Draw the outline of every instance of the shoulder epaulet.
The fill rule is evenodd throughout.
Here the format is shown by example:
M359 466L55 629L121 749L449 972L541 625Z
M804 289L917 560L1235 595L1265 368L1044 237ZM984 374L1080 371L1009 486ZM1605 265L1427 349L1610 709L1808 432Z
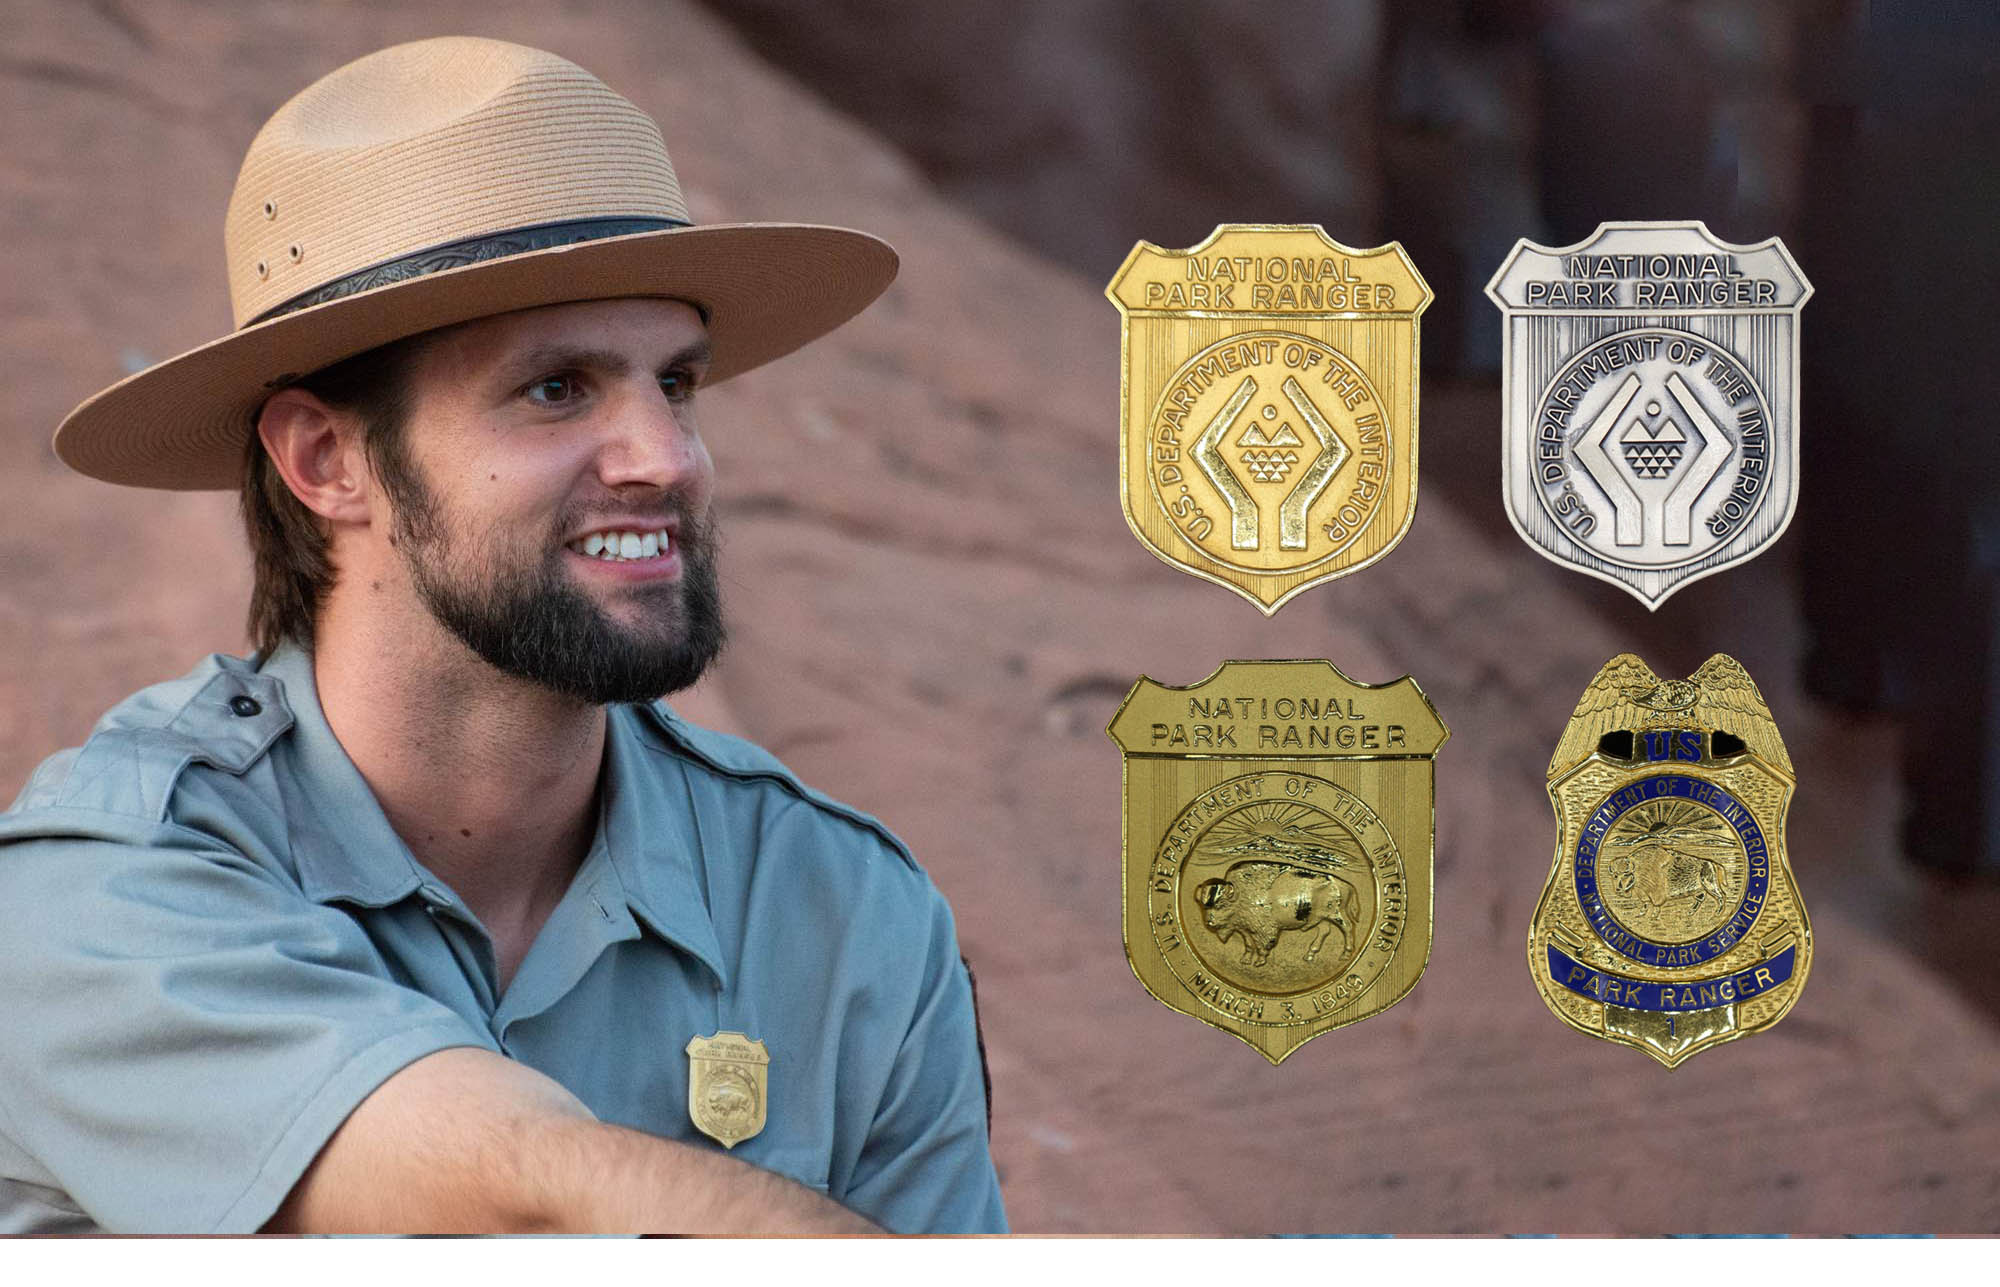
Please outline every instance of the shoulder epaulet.
M98 811L159 821L164 818L176 783L189 764L200 762L233 774L243 774L294 722L280 683L242 659L213 654L186 676L141 690L102 716L82 748L57 756L50 769L66 758L66 771L38 772L16 808L54 807Z
M877 818L824 794L802 782L787 766L760 746L746 740L687 722L662 701L639 706L649 728L661 734L676 752L722 776L747 781L769 781L823 812L858 826L879 838L916 871L922 869L903 842Z

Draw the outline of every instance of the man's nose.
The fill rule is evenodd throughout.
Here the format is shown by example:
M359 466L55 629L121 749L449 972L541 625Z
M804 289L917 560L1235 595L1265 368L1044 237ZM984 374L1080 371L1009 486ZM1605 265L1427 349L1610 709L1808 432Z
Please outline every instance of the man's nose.
M672 402L654 386L636 393L620 402L599 446L597 465L600 480L608 487L641 485L667 489L692 484L705 486L712 468L708 454L695 429L690 408L685 402Z

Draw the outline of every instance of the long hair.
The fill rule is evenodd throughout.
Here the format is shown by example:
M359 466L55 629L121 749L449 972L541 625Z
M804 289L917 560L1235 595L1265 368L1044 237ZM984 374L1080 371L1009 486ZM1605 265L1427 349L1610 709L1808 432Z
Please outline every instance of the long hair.
M309 651L314 647L316 618L336 580L324 522L293 495L254 429L254 415L248 428L240 495L241 510L253 559L253 587L245 626L258 651L267 656L286 639ZM362 422L364 452L371 468L394 497L411 475L404 435L409 410L410 372L423 337L418 336L381 346L312 373L293 383L335 408L353 414Z

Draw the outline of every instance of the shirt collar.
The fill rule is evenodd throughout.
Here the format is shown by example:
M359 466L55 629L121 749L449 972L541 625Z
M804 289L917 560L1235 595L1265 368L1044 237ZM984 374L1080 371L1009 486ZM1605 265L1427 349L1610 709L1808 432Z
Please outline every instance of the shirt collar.
M284 742L293 761L293 772L278 774L286 805L289 837L303 892L318 902L344 901L371 907L386 906L412 894L434 878L420 865L390 824L370 789L329 726L319 703L311 655L287 641L262 662L261 671L279 681L295 724Z
M633 914L655 933L703 961L725 987L728 980L708 901L705 856L727 838L706 834L685 761L650 735L644 714L633 706L615 705L609 711L600 827L610 861Z
M595 891L600 898L622 898L637 919L660 937L698 959L726 986L723 956L710 915L703 866L703 832L682 760L646 734L643 715L632 706L609 707L599 826L592 853L602 845L611 870ZM292 849L303 891L316 901L384 907L431 886L441 896L447 887L419 863L389 823L369 787L327 723L318 698L311 655L288 642L273 652L260 669L280 682L295 722L287 741L295 771L278 775L286 800Z

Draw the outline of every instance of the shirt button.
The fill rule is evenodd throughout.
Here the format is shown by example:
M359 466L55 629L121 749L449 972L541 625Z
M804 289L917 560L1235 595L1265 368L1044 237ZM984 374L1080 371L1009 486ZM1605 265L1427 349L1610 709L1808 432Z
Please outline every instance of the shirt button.
M229 707L236 716L243 717L251 717L260 714L262 710L261 704L254 698L247 695L238 694L229 700Z

